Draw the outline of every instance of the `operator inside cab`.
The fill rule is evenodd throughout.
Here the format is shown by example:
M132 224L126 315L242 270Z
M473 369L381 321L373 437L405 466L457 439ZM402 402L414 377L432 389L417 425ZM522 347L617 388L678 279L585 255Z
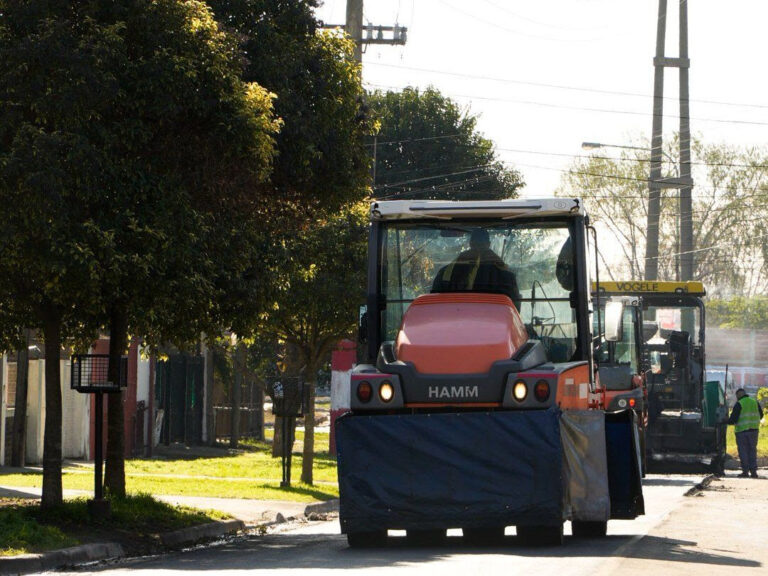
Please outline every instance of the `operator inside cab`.
M490 238L487 230L483 228L474 228L470 235L469 249L459 254L453 262L440 269L433 283L431 292L481 292L500 293L509 296L519 312L521 299L515 275L504 262L490 247Z

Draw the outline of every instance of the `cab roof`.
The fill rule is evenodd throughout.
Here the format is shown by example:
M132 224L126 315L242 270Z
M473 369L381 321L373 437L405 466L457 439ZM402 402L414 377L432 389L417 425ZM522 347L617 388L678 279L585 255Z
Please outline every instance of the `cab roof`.
M485 201L458 201L412 200L373 201L370 206L371 220L430 219L477 218L488 218L509 219L542 216L561 216L586 215L581 199L572 198L547 198L545 199L524 199Z
M678 294L701 297L706 296L706 291L702 283L697 281L681 282L657 281L618 281L604 282L600 281L600 294L637 295L664 294ZM597 287L593 281L592 286L592 292L594 293Z

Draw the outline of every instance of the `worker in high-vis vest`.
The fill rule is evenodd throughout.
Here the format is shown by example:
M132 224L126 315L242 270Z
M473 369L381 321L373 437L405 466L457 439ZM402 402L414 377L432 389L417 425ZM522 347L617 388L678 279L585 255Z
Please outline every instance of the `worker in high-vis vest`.
M760 421L763 416L762 409L757 401L748 395L742 387L736 391L737 400L727 424L735 426L735 434L742 471L739 477L748 477L757 478L757 447Z

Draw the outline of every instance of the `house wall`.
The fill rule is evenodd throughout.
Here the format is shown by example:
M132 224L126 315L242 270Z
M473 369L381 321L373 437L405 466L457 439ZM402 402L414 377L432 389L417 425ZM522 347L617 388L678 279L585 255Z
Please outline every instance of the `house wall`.
M0 356L0 466L5 466L6 442L7 412L8 397L7 388L8 390L7 359L5 353Z
M80 393L71 389L71 361L61 361L62 416L62 454L64 458L77 459L89 459L90 455L89 444L90 403L88 394Z
M128 375L127 388L120 394L106 394L104 405L104 433L103 446L106 447L107 422L108 402L113 401L119 401L122 394L124 422L125 457L131 457L143 447L137 444L137 435L142 441L147 435L142 431L146 429L146 412L137 412L137 402L141 400L148 401L149 391L149 363L140 359L138 340L134 338L128 352ZM91 410L89 442L90 454L95 454L95 401L92 394L91 399ZM92 354L109 354L109 338L102 338L95 343L92 349ZM137 434L137 428L143 429Z
M28 371L27 409L26 426L26 441L25 460L27 464L38 464L42 462L45 418L45 384L44 380L45 366L45 360L30 360Z
M70 361L60 360L60 376L62 403L62 458L84 459L89 457L88 442L88 422L90 418L88 395L81 394L71 389L71 380ZM45 389L45 360L29 360L25 458L27 464L42 464L43 456L46 412Z

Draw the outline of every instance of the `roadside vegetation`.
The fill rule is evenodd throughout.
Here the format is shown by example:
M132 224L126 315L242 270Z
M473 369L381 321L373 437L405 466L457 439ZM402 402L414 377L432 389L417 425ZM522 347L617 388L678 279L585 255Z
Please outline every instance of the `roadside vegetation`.
M103 537L106 531L112 536L122 534L121 540L129 539L135 547L143 542L145 546L154 541L153 535L228 518L225 514L214 511L205 511L163 503L146 494L136 494L111 499L111 519L95 522L90 519L85 498L64 501L61 505L43 511L38 502L13 499L0 499L0 556L18 555L74 546L88 539L90 535Z
M248 442L246 451L223 451L221 456L176 459L167 460L160 458L127 460L125 465L126 489L130 494L147 493L158 495L175 495L256 499L274 499L304 502L330 499L338 496L335 459L327 451L316 451L314 465L315 486L297 483L289 487L279 487L282 476L281 459L272 457L270 444L263 442ZM93 466L89 463L72 463L62 468L63 489L93 491ZM0 475L0 486L39 487L43 481L40 471ZM297 476L301 469L302 458L296 451L292 458L292 476ZM320 440L327 446L327 436Z
M761 425L759 433L757 452L758 458L768 459L768 425ZM735 436L734 428L729 425L727 436L727 450L728 454L734 457L738 457L738 453Z

